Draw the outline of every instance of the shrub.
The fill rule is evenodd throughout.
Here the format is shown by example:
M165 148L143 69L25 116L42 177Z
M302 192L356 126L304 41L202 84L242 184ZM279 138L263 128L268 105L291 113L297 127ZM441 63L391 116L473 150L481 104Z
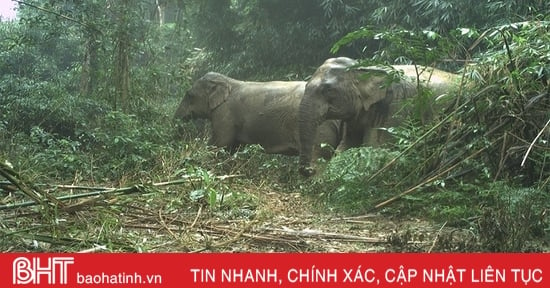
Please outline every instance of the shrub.
M480 193L486 195L487 201L484 202L482 212L478 222L478 230L481 246L483 250L495 252L506 252L513 251L517 252L532 251L540 251L541 248L532 243L536 239L547 239L550 226L547 212L550 208L550 194L542 189L512 187L507 184L498 182Z
M320 197L321 201L331 209L342 212L354 214L371 210L377 203L384 200L391 194L390 191L395 192L397 187L401 187L399 180L406 176L405 166L407 165L403 158L398 158L396 164L387 173L383 180L378 179L367 183L368 177L376 172L392 159L399 155L399 153L384 149L368 147L361 147L347 150L339 154L330 161L322 172L308 189L310 194L314 193Z

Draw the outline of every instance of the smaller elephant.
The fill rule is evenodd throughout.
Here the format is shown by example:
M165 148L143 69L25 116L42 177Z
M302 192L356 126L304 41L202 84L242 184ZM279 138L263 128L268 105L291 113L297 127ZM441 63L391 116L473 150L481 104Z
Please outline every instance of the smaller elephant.
M233 152L243 144L260 144L267 153L290 155L298 155L299 147L299 139L297 121L299 105L304 93L306 81L286 81L256 82L240 81L215 72L209 72L193 83L192 87L187 91L175 113L174 118L185 120L199 118L210 119L212 131L208 144L213 146L224 147ZM320 156L329 159L341 140L342 136L341 120L330 120L321 123L317 133L311 135L315 148L314 157ZM321 143L327 144L332 147L321 148Z
M316 70L307 84L299 109L298 117L299 121L300 147L300 173L305 176L309 176L315 173L311 163L312 148L311 135L315 134L320 124L327 119L337 119L345 121L346 130L341 147L346 148L359 146L364 144L375 146L379 141L378 128L392 126L399 122L393 117L403 100L417 95L419 87L430 89L434 97L439 97L448 92L458 83L459 76L455 74L428 67L409 65L396 65L389 69L375 66L359 67L357 61L346 57L329 58Z

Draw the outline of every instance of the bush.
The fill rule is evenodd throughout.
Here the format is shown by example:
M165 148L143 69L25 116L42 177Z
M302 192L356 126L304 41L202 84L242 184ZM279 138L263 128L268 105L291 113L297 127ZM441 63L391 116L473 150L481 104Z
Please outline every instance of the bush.
M0 83L1 96L0 101L0 109L5 112L0 115L0 139L4 140L0 145L2 151L9 154L12 161L20 167L32 167L35 173L41 173L45 176L67 179L77 174L84 174L87 179L116 179L131 171L146 171L156 164L159 153L170 152L173 136L171 123L170 118L162 108L156 108L154 103L142 103L139 112L140 117L113 111L101 101L71 95L54 82L43 82L5 76Z
M511 187L504 183L496 183L488 189L480 192L482 194L486 194L487 201L483 203L482 213L479 219L478 226L478 230L481 246L483 250L494 252L507 252L511 251L518 252L536 251L540 252L541 248L536 245L533 240L538 239L548 239L548 232L550 225L547 212L550 208L550 194L542 189L526 188L519 188Z
M79 130L84 130L99 117L105 114L108 109L104 103L72 95L58 84L51 82L39 81L23 78L16 78L8 76L1 79L0 84L0 91L3 95L0 99L0 109L6 112L2 114L0 120L5 123L6 129L15 133L20 132L29 134L32 128L36 126L49 133L55 134L64 137L69 137L74 139L77 135Z
M399 155L399 153L384 149L368 147L361 147L347 150L339 154L330 161L322 172L308 189L310 194L314 194L320 197L321 201L331 209L341 212L354 214L361 213L371 210L378 203L386 199L403 185L398 181L406 176L406 163L403 158L398 158L395 164L387 173L381 182L379 178L371 182L367 183L369 176L375 173L380 169L388 162Z

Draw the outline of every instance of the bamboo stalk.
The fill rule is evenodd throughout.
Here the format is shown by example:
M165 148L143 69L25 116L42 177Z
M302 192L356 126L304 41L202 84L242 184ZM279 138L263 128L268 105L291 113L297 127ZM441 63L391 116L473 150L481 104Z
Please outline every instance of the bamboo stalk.
M440 177L453 169L463 162L476 156L480 153L487 149L485 148L487 147L483 147L466 158L461 161L458 162L446 169L427 179L409 189L378 204L374 207L377 209L386 205L406 195L415 191L419 188L425 185L434 181Z
M16 172L9 165L4 162L0 162L0 174L4 177L26 195L33 200L33 205L38 204L43 204L48 201L58 206L63 206L63 203L59 201L48 193L43 190L32 183L26 181Z
M550 119L548 119L548 120L544 126L533 140L529 146L529 147L524 156L520 166L523 167L524 167L525 162L532 149L532 148L536 142L540 137L543 133L546 128L550 125Z
M67 185L57 185L53 187L68 189L91 190L97 190L89 192L57 197L50 196L48 200L60 206L64 206L62 201L104 195L111 195L135 193L143 190L143 188L148 184L136 184L136 185L120 188L98 187L91 187ZM4 210L31 206L43 203L45 202L37 194L35 197L31 190L29 197L36 201L30 201L13 204L0 205L0 210ZM178 185L191 182L192 181L201 181L200 177L190 176L186 176L181 179L149 184L154 187L162 187L172 185ZM241 175L221 175L214 178L221 181L227 179L238 177ZM17 186L20 190L21 187ZM3 172L1 168L0 172ZM23 186L24 189L27 189ZM2 173L3 177L4 173Z
M364 181L363 180L363 184L367 184L394 164L400 158L407 153L419 143L429 136L441 126L454 116L459 110L467 105L476 98L484 93L488 90L493 88L495 85L490 85L480 91L474 95L462 104L457 107L452 113L450 113L443 119L428 131L418 138L417 140L387 163L380 169Z

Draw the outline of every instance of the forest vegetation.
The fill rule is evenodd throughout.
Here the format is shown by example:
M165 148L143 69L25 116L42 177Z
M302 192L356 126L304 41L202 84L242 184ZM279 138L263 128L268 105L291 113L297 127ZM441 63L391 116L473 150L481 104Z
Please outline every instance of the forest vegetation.
M119 0L56 1L22 0L18 2L17 19L0 23L0 251L361 251L550 251L550 1L382 0ZM319 160L320 172L309 180L298 175L298 157L264 154L260 146L246 146L233 155L220 148L206 146L209 128L207 121L176 122L172 117L179 102L195 80L210 71L249 81L306 80L325 59L338 56L354 58L369 64L414 64L434 66L463 76L463 80L448 109L437 111L436 120L426 124L413 115L403 125L389 129L396 142L379 147L359 147L340 152L330 161ZM422 96L408 104L421 111L425 103Z

